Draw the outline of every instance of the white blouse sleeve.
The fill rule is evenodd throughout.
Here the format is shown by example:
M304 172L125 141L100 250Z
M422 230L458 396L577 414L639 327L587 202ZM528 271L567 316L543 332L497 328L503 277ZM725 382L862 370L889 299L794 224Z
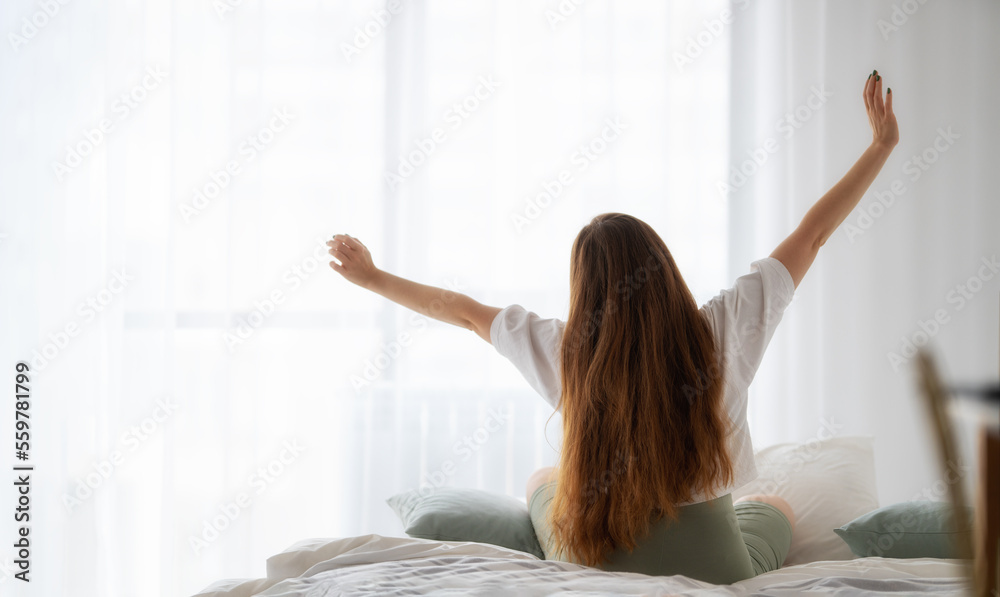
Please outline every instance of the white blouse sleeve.
M557 319L544 319L516 304L502 309L493 320L490 331L491 342L498 352L512 362L532 388L537 392L555 409L561 393L560 371L559 367L561 343L565 322Z
M745 388L750 384L754 377L769 343L785 309L794 296L794 284L790 274L782 263L776 259L769 257L751 263L751 272L738 278L733 287L725 290L705 304L703 308L724 351L728 369L737 377L733 381Z

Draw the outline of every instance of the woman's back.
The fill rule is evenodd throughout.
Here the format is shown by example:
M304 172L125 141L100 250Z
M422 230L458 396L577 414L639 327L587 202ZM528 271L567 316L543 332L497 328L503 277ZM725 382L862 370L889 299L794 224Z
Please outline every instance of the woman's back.
M749 272L700 308L697 313L706 322L714 341L718 368L704 373L723 377L721 397L716 406L723 412L730 434L723 440L733 466L731 481L710 491L693 492L688 500L676 504L676 520L650 513L648 532L634 537L634 548L630 552L622 542L609 548L599 568L659 575L681 574L717 583L730 583L779 566L790 543L791 524L777 508L764 504L733 504L730 492L757 477L747 420L747 390L784 310L794 294L794 285L788 272L778 260L768 258L753 263ZM492 345L517 366L528 382L554 407L561 410L564 391L560 367L566 324L558 319L543 319L515 304L503 309L494 319L490 332ZM529 507L539 540L548 558L587 563L578 559L564 557L552 535L551 512L559 483L549 482L530 495ZM618 482L626 469L617 462L609 475L590 474L601 482L587 485L579 512L596 514L595 506L602 500L604 508L628 509L621 495L634 488L622 488ZM706 385L696 382L671 390L690 404L703 398ZM756 530L744 533L743 525Z
M708 323L719 351L719 364L724 368L722 406L732 426L728 442L729 455L733 465L733 480L727 487L721 487L712 495L695 496L691 501L701 501L728 493L757 477L747 418L748 388L784 311L794 296L794 286L788 272L777 259L767 258L751 263L751 272L739 277L732 287L724 290L701 307L700 312ZM544 318L516 304L503 308L492 321L489 338L496 350L512 362L532 388L557 411L561 409L560 353L566 324L560 319ZM696 400L702 388L694 384L678 389L686 400Z

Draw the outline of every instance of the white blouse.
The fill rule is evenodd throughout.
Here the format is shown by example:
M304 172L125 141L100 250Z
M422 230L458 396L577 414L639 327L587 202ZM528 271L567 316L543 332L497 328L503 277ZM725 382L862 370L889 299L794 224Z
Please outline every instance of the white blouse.
M701 307L700 311L706 315L719 347L723 347L725 366L724 403L729 417L734 424L734 431L730 438L730 454L734 468L733 484L718 490L712 496L699 496L692 503L724 495L756 478L757 474L747 419L747 392L778 323L795 290L792 278L781 262L771 257L751 262L750 272L738 278L732 287L721 292ZM502 309L493 320L490 332L491 342L498 352L512 362L533 389L555 409L561 394L560 369L560 348L565 322L558 319L544 319L514 303Z

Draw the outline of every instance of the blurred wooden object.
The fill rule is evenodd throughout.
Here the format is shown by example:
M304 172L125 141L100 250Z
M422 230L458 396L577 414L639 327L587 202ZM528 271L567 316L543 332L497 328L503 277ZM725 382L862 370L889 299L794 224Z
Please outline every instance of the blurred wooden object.
M974 545L976 555L975 570L977 586L986 588L985 595L1000 596L1000 525L1000 384L984 387L950 387L951 397L966 396L973 400L952 401L952 406L963 406L951 413L971 422L976 429L978 463L978 485L976 489L976 511Z
M936 368L929 352L921 348L917 353L917 361L920 378L920 385L938 446L938 454L941 458L941 471L945 473L942 478L948 479L947 471L950 467L961 471L954 437L945 407L947 399ZM953 483L949 483L948 488L955 511L955 520L957 521L966 507L965 492L961 477ZM986 584L980 586L979 579L973 573L973 566L966 569L976 596L990 596L990 591ZM971 539L958 544L959 554L964 557L970 557L973 553Z
M980 595L988 595L995 597L1000 594L1000 565L998 565L998 544L1000 544L1000 431L983 426L980 430L979 439L979 488L977 492L976 515L976 549L975 576Z

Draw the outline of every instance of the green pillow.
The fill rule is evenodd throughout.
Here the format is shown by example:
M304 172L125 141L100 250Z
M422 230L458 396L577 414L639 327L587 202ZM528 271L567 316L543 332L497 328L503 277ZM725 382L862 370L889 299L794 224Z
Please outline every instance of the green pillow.
M916 558L924 557L945 558L971 558L966 546L971 545L973 512L971 508L962 508L963 515L956 521L955 510L949 502L911 501L895 504L874 510L834 530L848 545L853 553L859 557Z
M389 497L387 502L400 518L407 534L411 537L444 541L469 541L486 543L529 553L544 560L544 554L536 537L527 507L517 499L508 496L472 489L441 487L422 491L411 490Z

